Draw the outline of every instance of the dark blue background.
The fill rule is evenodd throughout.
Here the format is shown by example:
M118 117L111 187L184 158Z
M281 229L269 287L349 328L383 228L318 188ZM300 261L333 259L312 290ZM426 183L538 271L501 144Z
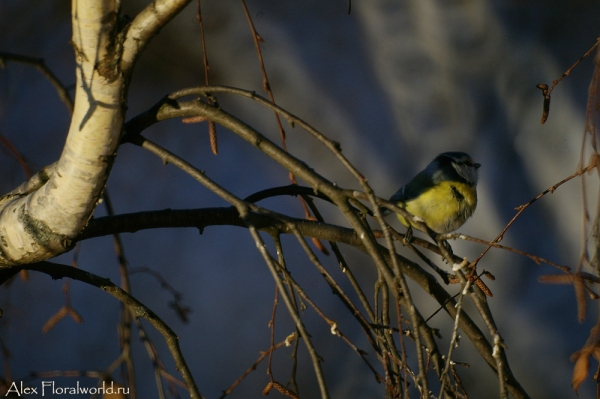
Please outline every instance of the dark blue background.
M596 41L600 5L594 1L353 1L350 16L347 1L264 1L247 1L257 30L265 42L260 44L276 101L342 145L345 155L366 176L378 195L386 198L439 153L448 150L468 151L481 165L478 211L460 231L491 240L514 215L515 208L576 170L583 131L588 86L594 66L590 57L554 90L549 121L541 126L542 98L536 84L553 82ZM193 229L147 231L122 236L130 266L157 269L182 295L193 311L189 324L182 323L168 305L171 297L152 276L133 274L133 293L174 328L202 393L212 398L220 395L269 345L269 321L274 293L273 281L246 230L232 227L210 227L201 235ZM510 365L532 397L557 398L576 397L570 387L572 365L568 356L583 346L596 317L591 310L585 325L578 324L572 287L541 285L536 277L555 270L495 249L479 266L495 274L490 303L508 347ZM63 305L62 282L32 272L30 282L17 281L1 288L0 338L11 353L11 377L21 379L31 371L104 369L118 356L117 329L119 303L102 292L79 283L71 283L72 304L86 319L81 326L66 318L47 334L40 333L44 322ZM59 158L70 118L51 85L32 67L10 63L0 71L0 134L12 142L35 170ZM169 121L149 128L145 135L185 158L241 198L267 187L288 184L287 172L233 134L219 127L219 156L211 155L205 126ZM197 208L227 204L172 166L167 166L137 147L122 146L107 185L117 213L168 208ZM128 119L145 110L169 92L203 83L200 41L194 3L157 36L139 61L130 89ZM3 0L0 4L0 50L41 57L66 85L75 83L68 1L30 2ZM506 235L503 243L573 267L578 263L581 225L580 183L573 181L529 208ZM204 0L202 4L212 84L236 86L262 93L260 72L248 26L240 3ZM383 392L361 360L329 332L329 327L308 310L304 314L323 358L332 397L380 397ZM283 239L291 271L329 317L339 320L342 330L365 350L367 343L293 239ZM286 126L289 150L328 178L347 188L360 188L329 152L303 131ZM111 237L81 243L79 267L119 281ZM278 135L272 114L250 101L219 95L221 105L276 141ZM0 194L9 191L25 179L20 166L5 148L0 146ZM496 383L487 365L461 372L472 397L484 397ZM140 397L156 397L151 366L141 344L135 339ZM263 364L231 397L257 397L268 381ZM376 278L373 265L360 254L346 248L356 274L369 286ZM263 203L293 215L303 215L298 200L287 199ZM284 383L289 374L288 348L277 353L275 375ZM282 304L278 310L277 341L294 331ZM477 243L456 243L455 252L473 259L484 248ZM307 398L316 395L312 373L307 366L299 377ZM465 338L454 357L479 366ZM437 306L415 288L413 293L426 316ZM166 364L172 363L160 336L147 327ZM451 321L442 313L432 320L448 338ZM324 205L329 222L346 224L339 214ZM125 3L125 12L134 15L144 2ZM324 264L336 274L335 259L322 257ZM580 398L594 391L591 383L586 384ZM56 260L70 264L72 252ZM301 366L309 362L303 351ZM61 379L66 387L75 380ZM106 214L101 205L95 215Z

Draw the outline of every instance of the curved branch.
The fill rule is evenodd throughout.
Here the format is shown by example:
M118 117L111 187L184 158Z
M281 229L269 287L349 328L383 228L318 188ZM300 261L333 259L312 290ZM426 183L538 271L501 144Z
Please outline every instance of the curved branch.
M321 365L322 359L318 354L311 339L311 335L308 332L297 310L291 297L285 288L285 284L279 273L276 261L269 254L266 245L256 228L246 216L244 219L261 255L262 255L279 289L280 294L283 298L289 313L295 324L297 329L304 340L306 347L312 362L322 399L327 399L330 397Z
M154 0L134 18L128 29L123 45L123 53L121 61L121 68L126 73L131 71L139 55L147 45L152 38L160 31L160 29L175 17L192 0Z
M257 92L227 86L198 86L179 90L171 94L168 98L177 99L192 95L209 96L213 93L224 92L244 97L250 99L282 116L293 126L297 124L326 146L359 181L366 181L363 175L342 155L340 143L330 139L316 129L300 118L284 109L273 102L255 93Z
M120 15L120 0L73 0L72 5L72 44L75 50L77 83L71 122L63 151L52 172L42 184L37 180L20 188L29 191L0 198L0 222L2 239L0 243L0 267L10 267L14 265L42 261L71 249L73 238L81 232L91 216L103 190L119 144L126 106L127 88L131 75L133 64L150 39L191 0L154 0L128 25L126 19Z
M48 80L52 84L61 100L65 105L71 114L73 111L73 101L67 88L46 64L43 58L38 58L5 52L0 52L0 66L7 62L14 62L31 65L37 68Z
M131 310L135 317L142 317L152 324L154 328L162 334L171 353L175 362L176 367L181 373L190 393L190 398L199 399L203 398L198 389L192 375L179 346L179 338L175 333L160 317L138 300L122 289L117 286L108 279L103 278L81 269L49 262L40 262L12 268L10 269L10 273L17 273L21 270L29 270L41 272L47 274L54 279L69 278L89 284L99 288L108 293L120 301ZM7 278L11 277L9 273L3 273L0 277L0 285L5 282Z
M124 137L125 140L141 146L148 142L137 134L139 128L163 119L187 116L201 116L220 124L236 134L266 154L296 176L310 185L315 191L323 193L330 198L350 223L356 230L380 273L385 277L389 286L394 287L394 276L382 257L372 232L363 225L362 221L356 214L355 210L349 203L353 196L353 192L339 188L335 184L316 172L299 159L286 152L270 140L236 117L220 109L200 101L175 102L171 99L165 99L154 107L155 114L145 113L136 118L136 124L129 126ZM373 206L377 207L372 191L366 184L365 179L358 179L366 191ZM377 208L375 214L379 214ZM380 223L385 224L380 219Z
M247 224L239 215L238 211L233 207L187 210L172 210L152 211L102 217L91 220L88 226L77 239L82 240L116 233L133 232L145 229L177 227L194 227L200 230L213 225L229 225L247 228ZM247 217L256 228L271 234L275 233L292 234L288 224L293 223L302 235L346 244L368 253L361 239L355 230L339 226L290 217L273 213L266 214L249 211ZM414 281L440 305L452 318L456 319L455 301L434 276L425 271L417 264L395 253L399 267L403 273ZM496 361L493 356L493 347L479 328L467 313L462 311L458 321L461 328L487 363L496 371ZM512 375L507 363L505 363L505 377L511 394L517 398L528 398L527 394ZM378 250L387 252L386 248L379 246ZM431 340L426 338L427 344L431 346ZM432 353L433 357L440 353Z
M118 0L92 1L74 0L72 6L73 43L77 65L75 102L68 135L61 156L47 182L36 190L25 195L12 196L5 201L0 201L0 224L3 238L0 244L0 267L9 267L13 265L40 261L64 252L71 248L73 238L80 233L90 217L104 186L118 143L118 138L123 125L125 82L124 77L110 67L112 59L116 57L114 34L118 15Z
M286 152L264 136L242 121L220 109L198 100L178 102L167 96L147 112L138 116L128 125L123 139L143 147L149 142L137 134L146 127L160 120L186 116L201 116L220 124L252 144L292 173L307 182L315 192L322 192L336 205L353 227L352 236L355 240L353 246L369 254L389 287L397 287L396 278L389 266L393 255L396 260L399 256L392 251L378 244L371 230L366 227L356 213L355 209L348 203L353 196L353 192L341 189L313 170L299 159ZM492 354L492 346L474 322L465 312L459 318L460 327L468 336L482 356L495 372L502 373L513 396L520 398L528 398L527 394L515 379L506 362L502 370L497 370L498 364ZM456 316L455 301L439 284L433 276L425 272L417 265L401 257L399 270L415 281L443 307L454 320ZM385 226L372 191L365 182L360 181L373 206L377 220ZM248 210L235 200L232 204L241 209ZM400 301L402 293L395 289L394 294ZM168 162L175 163L181 160L172 160Z

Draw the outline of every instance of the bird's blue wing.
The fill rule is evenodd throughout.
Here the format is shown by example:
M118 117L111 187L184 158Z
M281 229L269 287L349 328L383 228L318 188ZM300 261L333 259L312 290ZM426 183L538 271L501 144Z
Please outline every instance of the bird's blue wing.
M408 202L413 199L416 198L426 191L430 189L434 185L433 181L429 175L424 171L420 171L413 179L403 186L390 198L390 202Z

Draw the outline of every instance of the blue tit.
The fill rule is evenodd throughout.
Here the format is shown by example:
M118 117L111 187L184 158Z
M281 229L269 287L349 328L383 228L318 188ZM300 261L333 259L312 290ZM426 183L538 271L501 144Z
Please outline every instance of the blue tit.
M478 180L478 169L481 165L474 162L470 156L463 152L446 152L437 156L427 167L401 188L389 200L409 213L422 219L429 228L440 235L457 230L474 213L477 203L476 185ZM410 221L397 213L398 218L402 224L408 228L412 227Z

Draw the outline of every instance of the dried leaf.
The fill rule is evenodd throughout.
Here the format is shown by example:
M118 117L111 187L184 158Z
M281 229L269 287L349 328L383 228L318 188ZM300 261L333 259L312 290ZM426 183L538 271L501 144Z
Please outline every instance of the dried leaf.
M581 384L587 377L589 370L589 356L590 354L589 349L584 348L571 356L571 360L576 362L573 370L572 385L573 390L577 393L579 388Z
M46 333L51 329L63 318L67 315L69 311L68 311L67 307L63 307L49 319L42 328L42 333Z
M321 241L316 238L312 238L313 243L318 250L324 254L328 256L330 254L328 250L321 242Z
M73 319L73 320L79 324L81 324L83 321L83 317L76 311L72 308L68 308L68 313Z
M483 270L482 275L487 277L490 280L494 281L496 279L494 275L491 272Z
M271 382L270 381L264 389L263 388L262 394L264 395L268 395L273 386L273 383Z
M298 399L298 397L296 393L283 386L283 385L277 382L274 381L268 384L269 389L274 388L281 393L289 397L294 399ZM265 394L264 392L263 390L263 394Z
M587 292L584 279L589 279L590 274L584 273L580 273L574 274L568 273L563 275L544 275L539 277L538 279L541 283L554 284L572 284L574 287L578 310L578 319L581 324L585 320L587 304L585 292Z
M51 329L61 320L68 315L76 322L80 325L83 321L83 318L79 313L69 306L64 306L48 320L42 328L42 333L47 333Z
M493 297L493 294L489 288L481 279L477 277L474 282L485 294L488 297Z
M298 184L298 183L295 177L292 172L289 172L289 179L292 184Z

